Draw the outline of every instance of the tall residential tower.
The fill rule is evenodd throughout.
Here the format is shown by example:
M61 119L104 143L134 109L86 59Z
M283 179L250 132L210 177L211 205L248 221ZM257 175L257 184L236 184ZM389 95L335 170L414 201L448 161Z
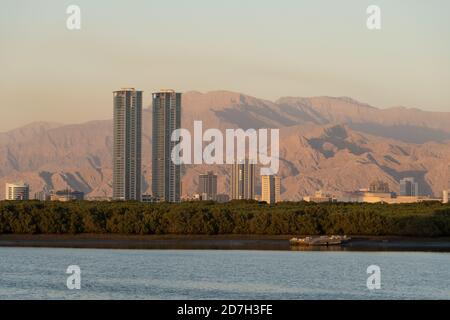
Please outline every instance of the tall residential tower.
M261 197L261 201L265 202L269 204L273 204L277 203L281 201L280 192L281 186L279 177L275 175L264 175L262 176L261 177L261 186L262 192Z
M408 178L401 179L400 182L400 196L406 196L415 197L419 196L419 185L415 180L413 177L406 177Z
M247 159L239 161L232 165L231 198L234 199L240 200L242 199L253 200L255 196L255 178L256 164L252 163Z
M211 171L206 174L203 174L199 175L198 193L202 196L202 200L211 200L216 201L217 199L217 175L216 175Z
M113 139L113 200L141 200L141 151L142 129L142 91L138 91L133 88L122 89L113 93L114 118Z
M153 118L152 137L152 190L153 196L157 201L174 202L180 202L181 194L181 166L173 163L171 157L172 150L178 142L171 140L172 132L177 129L181 129L181 93L177 93L173 90L162 90L153 94L153 110L152 114Z

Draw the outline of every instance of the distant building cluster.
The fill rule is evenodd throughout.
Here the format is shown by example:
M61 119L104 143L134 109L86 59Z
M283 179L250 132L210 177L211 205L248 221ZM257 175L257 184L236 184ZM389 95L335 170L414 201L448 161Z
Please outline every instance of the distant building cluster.
M318 190L320 191L316 191L314 195L303 197L303 200L307 202L321 203L334 202L335 200L332 195L324 193L322 190Z
M217 194L217 176L212 171L198 176L199 183L197 192L191 196L186 196L182 199L185 201L206 201L210 200L222 203L232 200L255 200L268 203L269 204L275 204L281 201L281 187L280 178L275 175L262 175L260 180L261 184L261 194L256 194L255 189L256 183L255 164L250 164L248 160L243 160L242 162L232 165L231 171L232 173L231 180L231 197L226 194Z
M84 200L84 194L83 192L66 189L67 190L53 191L48 191L44 190L36 192L34 195L34 200L43 201L80 201ZM22 201L31 200L30 195L30 188L28 184L21 182L16 183L5 183L5 199L9 201Z
M73 201L83 201L85 196L83 192L67 189L63 190L55 191L47 191L43 190L36 193L34 198L35 200L44 201L58 201L62 202Z
M152 195L142 194L141 172L142 160L142 92L130 87L113 92L114 121L113 136L113 200L135 200L148 203L159 202L173 202L202 200L207 201L227 202L231 199L242 199L253 200L258 198L272 205L280 201L280 178L275 176L261 176L261 195L255 195L256 173L256 166L246 158L231 166L231 195L218 194L217 187L218 176L212 172L199 175L197 194L182 196L182 186L181 182L182 170L181 166L173 163L171 153L177 142L171 139L172 131L181 128L181 94L169 89L161 90L152 94Z
M390 193L390 189L388 183L380 180L375 180L377 181L372 182L369 187L369 192L371 193L382 194L382 193L386 194Z
M231 166L230 179L230 194L218 194L218 176L211 171L199 175L197 192L191 195L182 195L182 166L174 164L171 158L171 152L177 142L171 140L171 135L174 130L181 128L182 107L181 102L182 94L170 89L161 90L152 94L152 195L141 195L142 127L142 91L138 91L133 88L114 91L114 139L113 200L136 200L150 203L155 202L206 201L226 202L232 200L257 200L270 204L274 204L281 201L281 182L278 176L261 176L260 182L261 190L260 194L256 194L256 165L247 159L242 159ZM420 195L419 183L412 177L405 177L399 181L400 192L398 195L391 191L387 182L380 180L373 181L368 188L334 195L319 191L313 195L304 197L304 201L317 202L337 202L404 203L434 200ZM444 190L442 201L448 203L448 190Z
M323 202L335 202L358 203L385 203L390 204L413 203L428 201L441 201L448 204L448 190L443 191L443 199L437 199L427 196L420 195L419 183L412 177L408 177L400 180L399 184L401 193L397 194L389 189L389 183L378 180L374 181L370 184L368 189L361 189L356 191L346 192L342 192L338 195L334 196L330 194L326 194L321 191L316 192L315 196L307 196L303 198L303 201L320 203Z

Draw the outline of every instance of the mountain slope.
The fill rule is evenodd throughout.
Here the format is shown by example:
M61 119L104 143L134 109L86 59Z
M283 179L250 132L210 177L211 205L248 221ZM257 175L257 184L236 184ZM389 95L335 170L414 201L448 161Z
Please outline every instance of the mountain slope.
M360 103L349 98L320 97L316 98L282 98L274 102L226 91L217 91L204 94L195 91L183 94L183 127L191 129L194 120L203 120L203 128L277 128L281 129L281 155L282 198L287 199L297 199L320 188L331 191L348 190L364 187L373 179L380 178L389 182L393 190L398 190L398 179L407 176L415 176L420 183L424 194L439 194L446 184L447 165L450 161L450 113L440 113L426 112L415 109L397 108L382 110ZM24 180L31 184L32 192L38 191L45 187L59 189L68 186L87 193L91 196L106 196L111 194L112 172L111 156L112 148L112 121L106 120L74 125L37 123L5 133L0 133L0 191L6 181ZM219 192L227 192L229 166L186 166L183 182L183 193L191 193L195 191L198 173L213 169L219 174ZM143 162L144 187L149 193L151 180L151 113L148 108L144 113Z

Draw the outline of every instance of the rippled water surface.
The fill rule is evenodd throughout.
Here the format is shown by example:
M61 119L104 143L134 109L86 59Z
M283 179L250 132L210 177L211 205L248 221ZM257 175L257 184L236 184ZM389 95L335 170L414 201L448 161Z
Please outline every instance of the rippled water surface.
M267 251L131 250L63 249L29 248L0 248L0 299L450 299L450 253L389 252L307 252ZM81 290L68 290L66 284L68 265L78 265L81 269ZM381 290L368 290L366 284L368 276L366 270L369 265L378 265L381 269Z

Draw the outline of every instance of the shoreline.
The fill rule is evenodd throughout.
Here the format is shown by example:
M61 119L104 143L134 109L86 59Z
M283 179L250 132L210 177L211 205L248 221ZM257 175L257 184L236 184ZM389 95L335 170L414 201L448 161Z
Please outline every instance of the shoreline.
M212 236L204 235L133 235L99 234L60 235L48 234L32 235L10 234L0 234L0 247L58 248L120 249L167 250L264 250L287 251L411 251L434 252L450 252L450 238L432 238L385 236L354 236L350 242L341 246L319 247L290 247L289 240L293 235L270 236L266 235L216 235Z

